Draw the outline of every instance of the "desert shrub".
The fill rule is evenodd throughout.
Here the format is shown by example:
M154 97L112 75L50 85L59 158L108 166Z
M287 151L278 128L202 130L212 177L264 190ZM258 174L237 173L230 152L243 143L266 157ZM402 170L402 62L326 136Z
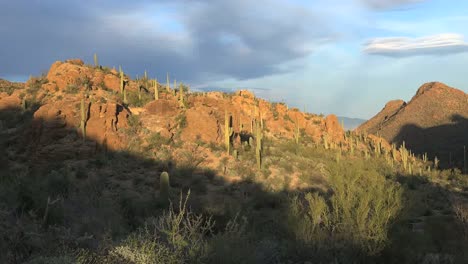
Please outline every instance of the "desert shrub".
M245 162L237 162L233 164L233 169L236 175L237 176L238 176L245 180L250 180L255 178L255 165L251 162L243 161Z
M158 132L154 132L156 133L152 133L148 138L148 144L150 148L158 148L163 145L167 145L170 141L170 139L163 136Z
M133 191L128 190L121 193L119 199L119 203L121 211L121 215L123 216L127 223L131 228L135 228L144 222L144 218L148 216L153 208L154 210L152 201L142 196L138 193Z
M71 184L69 174L65 169L61 169L63 170L55 171L51 171L51 173L47 176L46 181L47 193L53 197L57 197L59 196L64 197L68 196L69 191Z
M285 114L283 117L283 119L286 121L290 121L288 122L294 123L294 122L290 117L288 114Z
M30 84L28 88L28 93L35 93L40 89L42 85L48 83L48 79L43 76L39 77L32 77L30 80Z
M389 181L375 172L363 170L362 166L340 166L332 170L329 181L331 192L330 197L313 193L307 193L303 196L294 196L291 200L290 204L288 225L295 239L308 248L312 248L317 254L327 252L326 255L344 254L343 257L349 257L348 253L355 254L375 255L381 251L388 241L387 234L391 224L401 208L401 199L402 191L398 184Z
M68 84L64 91L64 92L68 94L77 94L79 91L79 87L77 85L73 84Z
M114 248L110 251L110 255L117 256L128 262L141 264L152 263L194 263L199 262L205 255L207 245L206 240L206 236L212 233L212 229L214 224L212 220L201 215L197 215L191 212L187 207L187 203L190 193L188 193L185 199L181 197L178 208L171 206L169 210L159 217L147 220L143 228L132 234L118 246Z
M65 255L61 256L48 256L50 257L40 256L38 257L28 261L29 262L25 262L25 264L72 264L77 263L75 258L73 256L69 255Z
M129 135L136 135L141 128L142 125L140 120L139 116L135 115L131 115L128 119L128 123L129 127L126 131Z
M0 86L0 92L4 92L8 94L9 95L11 95L17 88L18 90L18 87L12 86Z
M210 263L261 263L255 260L255 245L248 239L246 230L248 224L246 218L242 218L237 215L227 222L226 228L211 238L208 242L207 262Z
M207 147L213 152L221 151L224 150L224 146L223 146L219 144L213 143L215 142L209 142L211 143L207 144Z
M468 200L466 199L460 198L462 197L453 196L451 200L452 200L452 205L455 216L464 233L465 237L468 238Z
M178 124L179 129L182 129L186 127L187 125L186 115L183 113L179 114L176 118L176 121Z
M194 170L196 169L207 160L207 155L200 151L200 149L198 145L190 145L187 150L183 151L179 154L180 164L181 166L186 167L192 168Z
M140 93L141 93L141 98L139 97L139 93L138 91L132 92L134 91L129 91L127 92L128 104L131 106L141 107L145 105L149 102L155 99L154 98L149 92L148 92L144 89L142 89Z

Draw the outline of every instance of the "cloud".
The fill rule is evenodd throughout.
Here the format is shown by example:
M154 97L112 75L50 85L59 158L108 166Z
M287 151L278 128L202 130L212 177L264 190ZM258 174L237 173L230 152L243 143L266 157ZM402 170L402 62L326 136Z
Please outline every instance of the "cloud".
M441 34L437 35L429 36L418 38L399 37L377 38L371 40L366 43L363 51L368 54L375 55L380 55L392 57L404 57L420 55L446 55L464 52L468 52L468 43L464 41L463 35L457 34Z
M425 1L427 0L361 0L362 4L363 3L370 8L377 10L382 10L391 9L402 6L416 3Z
M276 0L261 0L257 1L243 0L236 1L224 0L171 0L141 1L123 0L117 5L111 0L95 1L84 4L78 0L61 1L57 0L27 1L6 1L0 10L0 57L4 63L0 69L0 76L26 75L47 69L53 61L76 57L91 60L94 53L98 54L101 63L111 66L121 65L130 74L141 74L145 69L161 78L168 71L179 80L193 82L208 82L225 78L243 79L256 78L293 70L282 67L285 63L306 57L326 39L330 39L330 32L321 20L320 15L292 2Z

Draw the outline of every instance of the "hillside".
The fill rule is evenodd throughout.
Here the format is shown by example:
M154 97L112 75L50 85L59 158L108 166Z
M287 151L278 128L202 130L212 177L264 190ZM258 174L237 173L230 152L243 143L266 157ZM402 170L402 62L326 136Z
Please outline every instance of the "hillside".
M30 78L24 85L2 81L0 88L0 259L6 263L306 263L430 263L434 258L459 263L468 261L467 223L463 213L468 211L468 177L457 172L440 171L432 161L419 159L404 147L394 148L382 138L364 133L344 132L336 115L324 117L258 98L251 92L244 90L233 93L211 92L191 92L189 85L158 82L148 77L133 79L122 72L99 65L87 65L79 59L54 62L46 75Z
M338 119L341 124L344 125L344 129L347 130L353 130L360 126L362 124L367 121L367 120L359 118L354 118L338 116Z
M462 91L448 86L442 83L433 82L422 85L417 91L414 97L407 103L401 100L390 101L379 113L359 127L357 131L378 135L390 142L400 145L405 142L407 147L416 153L422 155L426 152L432 160L437 156L443 166L456 167L463 168L463 146L468 146L468 95Z

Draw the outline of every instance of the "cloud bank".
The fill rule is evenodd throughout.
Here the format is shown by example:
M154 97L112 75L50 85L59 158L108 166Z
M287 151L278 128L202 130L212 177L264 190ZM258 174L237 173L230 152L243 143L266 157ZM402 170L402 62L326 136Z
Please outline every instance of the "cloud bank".
M463 35L457 34L439 34L437 35L429 36L418 38L399 37L379 38L372 39L366 43L363 51L368 54L375 55L380 55L392 57L405 57L421 55L446 55L464 52L468 52L468 43L464 41Z
M124 0L116 4L110 0L84 2L77 0L52 0L34 1L19 0L15 1L5 1L0 9L0 54L3 64L0 70L0 76L26 75L47 69L53 61L76 57L90 60L96 51L102 64L113 66L122 65L125 71L133 75L140 74L146 69L152 74L164 76L166 72L172 73L179 80L193 82L206 82L226 78L241 79L256 78L293 70L281 68L282 64L308 56L321 41L328 38L330 33L320 20L320 16L292 2L276 0L261 0L257 1L243 0L236 1L226 0L171 0L140 1Z

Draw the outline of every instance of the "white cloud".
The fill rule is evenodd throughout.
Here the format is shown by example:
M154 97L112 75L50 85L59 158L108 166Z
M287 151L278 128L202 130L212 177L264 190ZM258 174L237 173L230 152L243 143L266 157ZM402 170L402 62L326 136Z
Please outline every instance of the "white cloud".
M420 55L445 55L463 52L468 52L468 43L464 41L463 35L446 33L418 38L399 37L377 38L371 40L366 43L363 51L368 54L381 55L395 57L400 57Z
M400 6L426 1L427 0L361 0L364 4L371 8L380 10L385 9L389 9L394 8Z

